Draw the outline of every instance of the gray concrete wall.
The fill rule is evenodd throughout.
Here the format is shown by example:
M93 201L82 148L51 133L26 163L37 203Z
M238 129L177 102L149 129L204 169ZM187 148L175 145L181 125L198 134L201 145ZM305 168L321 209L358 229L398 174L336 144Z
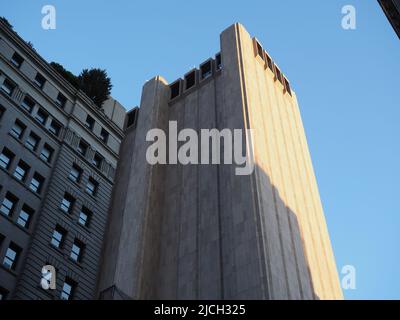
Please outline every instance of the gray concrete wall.
M124 159L117 173L123 178L117 184L108 239L100 291L115 286L128 296L137 299L329 299L342 297L331 247L294 92L290 95L270 70L265 68L265 61L255 54L252 39L241 24L234 24L221 34L222 71L214 70L211 77L182 92L178 98L168 101L168 87L164 80L156 77L144 86L137 125L127 136L121 154ZM234 165L149 165L144 157L149 144L145 140L147 130L154 128L166 129L166 120L177 121L178 129L191 128L197 131L208 128L253 129L255 134L248 138L254 142L255 171L249 176L236 176Z

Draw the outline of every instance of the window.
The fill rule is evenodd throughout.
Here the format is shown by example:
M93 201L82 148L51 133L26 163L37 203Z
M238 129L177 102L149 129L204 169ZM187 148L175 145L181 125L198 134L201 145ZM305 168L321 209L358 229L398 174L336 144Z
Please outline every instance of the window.
M0 208L0 212L7 216L11 216L14 210L19 199L15 196L9 192L7 192L5 197Z
M87 208L83 206L80 213L78 221L78 223L86 227L88 227L92 216L93 215L92 211L91 211Z
M74 261L79 262L82 260L82 256L84 248L84 244L80 241L76 239L75 238L71 251L70 256Z
M22 250L22 249L12 242L11 241L10 245L7 250L3 261L3 266L8 269L13 270L15 270L18 259Z
M134 109L129 112L128 111L127 118L127 122L126 127L128 128L136 123L137 118L138 114L138 108L134 108Z
M272 71L274 70L273 67L272 59L270 57L266 52L265 55L267 63L268 68Z
M8 149L6 148L5 147L0 155L0 167L2 167L4 169L8 170L13 159L15 155Z
M22 136L26 128L26 127L22 122L17 119L12 127L10 132L15 138L20 139Z
M100 136L103 142L107 143L108 142L109 134L103 127L101 130Z
M56 103L59 107L64 108L67 100L65 96L63 94L59 93L58 94L58 95L56 99Z
M39 109L36 114L35 117L36 120L43 125L45 125L46 121L47 121L48 115L44 110L40 109Z
M54 152L54 148L53 150L48 144L45 144L41 152L40 157L43 160L49 163L51 162L51 159Z
M20 160L14 172L14 177L21 181L24 181L27 175L30 168L26 163L21 160Z
M69 178L75 182L79 182L81 178L82 173L82 169L80 167L75 164L74 163L70 171Z
M34 78L34 83L40 88L42 89L43 88L46 81L46 79L39 73L37 73L35 79Z
M264 52L262 47L260 43L257 41L256 40L256 45L257 53L262 59L263 57L263 52Z
M16 85L9 80L7 79L5 79L1 87L1 88L7 95L11 96L13 92L16 87Z
M67 277L66 277L63 285L61 294L60 298L63 300L71 300L73 297L74 293L76 289L77 284L71 279Z
M275 65L275 73L276 79L274 80L278 79L283 85L282 76L282 75L278 67Z
M290 85L288 81L284 76L284 82L286 91L291 95L292 95L291 92L291 90Z
M11 61L17 68L21 68L20 67L22 64L24 60L16 51L12 56Z
M216 62L216 68L217 70L221 70L222 68L222 64L221 55L222 54L218 53L215 58Z
M29 149L33 151L36 151L38 145L40 141L40 139L37 135L32 132L31 132L28 137L25 143L25 146Z
M29 207L30 206L24 205L21 210L19 216L17 220L17 223L21 226L27 229L29 228L29 224L32 216L33 216L34 212L34 210Z
M2 300L6 300L9 293L9 291L2 287L0 287L0 301Z
M206 62L200 66L201 75L201 79L205 79L212 75L212 67L211 60Z
M35 172L32 178L29 188L33 191L39 194L40 193L45 180L41 175L36 172Z
M49 131L54 134L54 135L59 136L61 129L61 125L55 120L53 118L49 127Z
M178 81L170 85L171 95L170 94L170 99L173 99L177 97L178 95L179 97L180 91L180 81Z
M91 130L93 130L94 125L95 121L91 116L87 115L86 121L85 123L86 127L87 127Z
M0 107L0 121L3 116L6 110L1 104Z
M61 204L60 208L66 213L71 213L73 209L73 207L75 200L70 194L66 193L65 193L63 198Z
M53 234L50 242L54 247L61 248L63 247L64 241L65 238L67 233L65 229L64 229L58 225L57 225L53 232Z
M196 72L194 69L193 71L186 75L185 78L185 89L187 90L194 86L196 83Z
M101 168L101 166L103 159L101 155L96 152L93 158L92 163L95 166L99 169Z
M88 148L88 143L87 143L82 139L81 139L78 146L78 152L82 154L84 156L85 156Z
M35 101L29 96L25 96L21 104L21 105L27 112L31 113L35 105Z
M89 177L88 182L86 188L86 192L94 196L96 194L98 186L98 182L93 179L92 177Z

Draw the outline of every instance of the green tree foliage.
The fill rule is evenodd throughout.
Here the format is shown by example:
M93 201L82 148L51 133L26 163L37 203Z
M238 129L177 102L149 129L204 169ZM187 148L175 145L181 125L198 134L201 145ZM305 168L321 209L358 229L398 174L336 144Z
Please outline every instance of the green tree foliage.
M77 76L76 76L71 72L67 70L60 64L55 62L51 62L50 65L62 76L68 81L77 89L79 89L79 80Z
M95 104L100 108L105 100L107 99L111 92L112 85L111 80L108 76L106 70L98 69L99 68L94 68L89 70L84 68L78 78L80 89L86 93L88 97L92 99Z
M77 89L81 90L94 102L97 107L101 108L103 102L107 99L111 92L112 85L111 80L108 76L106 70L95 68L82 70L79 76L76 76L71 72L67 70L60 64L55 62L51 62L50 65L62 76L68 81Z

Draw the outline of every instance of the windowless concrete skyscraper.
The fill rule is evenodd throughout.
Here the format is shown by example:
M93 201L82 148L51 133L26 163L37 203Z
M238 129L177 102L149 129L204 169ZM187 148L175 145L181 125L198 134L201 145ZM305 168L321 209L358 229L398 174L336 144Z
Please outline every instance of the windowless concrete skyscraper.
M171 85L159 76L147 82L143 88L140 109L132 112L121 150L99 288L100 298L222 299L341 299L342 295L332 250L295 94L286 78L255 38L251 38L241 24L235 24L221 33L221 52ZM253 129L253 136L245 138L253 140L255 169L251 175L235 176L235 166L227 164L188 164L150 165L146 160L146 151L150 143L145 141L149 129L159 128L168 133L168 121L176 121L179 129Z

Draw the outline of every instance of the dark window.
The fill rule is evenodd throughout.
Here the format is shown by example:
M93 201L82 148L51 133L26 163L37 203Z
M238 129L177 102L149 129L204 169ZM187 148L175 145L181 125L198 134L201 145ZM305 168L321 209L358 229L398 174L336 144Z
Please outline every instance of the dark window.
M46 79L39 73L37 73L35 79L34 78L34 83L40 88L42 89L43 88L46 81Z
M9 192L7 192L5 197L0 208L1 213L2 213L7 216L11 216L14 210L19 199L15 196Z
M86 188L86 192L93 196L96 195L98 187L98 182L96 181L91 177L89 177L88 182Z
M12 242L11 241L10 245L7 250L3 261L3 266L8 269L15 270L18 259L22 249Z
M96 152L93 158L92 163L95 166L99 169L101 168L102 160L103 162L103 157L99 154Z
M66 213L70 213L72 212L75 201L75 198L71 195L67 193L65 193L60 206L61 210L62 210Z
M78 223L84 226L88 227L92 216L93 215L92 211L91 211L87 208L83 206L80 213L78 221Z
M39 109L36 114L35 117L36 120L40 123L44 125L45 125L46 121L47 121L48 115L44 110L40 109Z
M94 125L95 121L91 116L87 115L86 121L85 123L86 127L87 127L91 130L93 130Z
M19 257L22 250L22 249L12 242L11 242L6 252L3 262L3 266L8 269L15 270L18 260Z
M30 184L29 188L33 191L39 194L40 193L43 186L45 180L41 175L36 172L35 172L30 183Z
M86 142L82 139L81 139L78 145L78 152L82 154L84 156L85 156L88 148L88 143Z
M282 75L278 67L275 65L275 73L276 79L278 79L283 85L282 76Z
M20 67L22 64L24 60L16 51L12 56L11 61L17 68L21 68Z
M196 71L194 70L185 76L185 88L186 90L191 88L192 87L196 84Z
M61 124L56 121L57 120L52 119L51 123L49 127L49 131L54 134L54 135L59 136L61 129Z
M274 70L273 68L273 64L272 60L267 53L265 53L267 64L269 69L272 71Z
M58 94L58 95L56 99L56 103L59 107L64 108L67 100L65 96L63 94L59 93Z
M82 169L78 166L75 164L74 163L69 174L69 178L75 182L79 182L81 178L82 173Z
M35 101L29 96L25 96L21 104L21 105L24 109L30 113L31 113L35 105Z
M262 47L260 43L257 41L256 40L257 53L263 60L263 52L264 52Z
M291 92L290 84L289 84L288 80L284 77L285 88L287 92L291 95L292 95Z
M62 248L64 243L65 238L67 233L65 229L64 229L58 225L57 225L53 232L53 234L50 243L54 246L58 248Z
M12 127L10 132L15 138L20 139L22 136L26 128L26 127L22 122L17 119Z
M61 300L69 300L73 299L74 294L77 286L76 282L71 279L67 277L66 277L62 288L61 297L60 295Z
M103 142L107 143L108 142L109 134L103 127L101 130L100 136Z
M0 167L4 168L4 169L8 170L15 155L8 149L6 148L5 147L0 155Z
M0 301L2 300L6 300L8 296L9 292L8 290L2 287L0 287Z
M221 53L217 54L215 58L216 58L216 69L218 70L222 69L222 65L221 54L219 54Z
M28 137L25 143L26 147L31 150L35 152L40 141L40 139L37 135L32 132L31 132Z
M85 246L82 242L77 239L75 239L71 250L70 257L75 261L80 262L82 259L83 251Z
M176 82L171 85L170 86L171 93L170 98L173 99L177 97L178 95L179 97L180 91L180 81L178 81Z
M52 148L47 144L46 143L41 151L40 158L47 162L51 162L51 159L54 152L54 149Z
M207 78L212 75L212 65L211 61L207 61L207 62L201 65L200 67L201 75L201 79L203 79Z
M138 112L138 108L134 108L134 109L130 111L127 115L127 128L128 128L133 125L135 124L137 118Z
M21 181L24 181L27 175L29 170L30 170L30 166L26 164L26 163L21 160L20 160L14 172L14 177Z
M26 205L24 205L21 210L19 216L17 220L17 223L21 226L27 229L29 228L29 224L32 216L33 216L34 212L34 210L28 206Z
M11 96L13 92L16 87L16 85L9 80L7 79L5 79L1 87L1 88L7 95Z
M1 104L0 107L0 120L1 120L6 110Z

